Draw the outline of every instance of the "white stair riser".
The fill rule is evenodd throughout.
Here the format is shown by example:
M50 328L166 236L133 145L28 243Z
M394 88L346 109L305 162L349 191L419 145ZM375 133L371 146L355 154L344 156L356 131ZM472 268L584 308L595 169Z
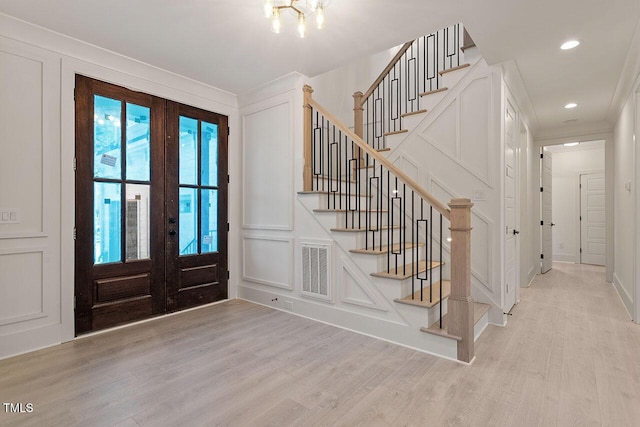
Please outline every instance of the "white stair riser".
M428 320L427 325L431 325L440 319L440 304L442 304L442 316L446 315L448 311L448 298L445 298L444 300L427 310L427 316Z
M319 209L350 209L348 210L357 209L365 209L367 197L349 196L344 193L337 193L322 194L318 194L317 205Z
M410 132L403 134L406 135L409 133L425 118L428 113L422 113L418 114L415 114L403 117L402 120L402 128L407 130ZM421 109L426 109L422 106L421 104Z
M431 94L422 97L421 107L430 111L434 109L446 95L448 91L443 91Z
M392 151L386 151L381 154L387 156L404 141L409 133L405 131L405 133L394 134L385 136L385 143L386 147L390 148ZM405 129L404 124L403 120L403 129Z
M314 191L321 191L325 192L334 191L345 193L356 194L356 182L347 181L347 178L339 178L330 180L326 179L322 179L316 180L315 177L312 181Z
M363 271L367 271L372 273L377 272L386 271L388 265L387 254L374 255L368 254L363 254L350 252L351 258L362 267ZM416 256L416 251L417 253L418 259L424 259L424 247L416 248L406 249L407 264L411 262L409 260ZM394 260L394 255L390 253L389 259ZM395 269L395 260L393 264Z
M387 225L387 213L383 212L379 214L375 212L360 212L356 211L354 212L337 212L335 215L335 224L332 228L360 227L365 228L367 223L371 226L375 226L379 221L380 225Z
M451 88L455 87L458 82L464 77L471 67L467 67L460 69L446 73L442 75L441 83L441 87L446 87Z
M408 295L412 295L412 282L411 278L401 280L400 286L401 290L401 294L403 298ZM429 274L433 275L434 290L438 286L437 284L440 280L440 273L439 268L434 268L429 271L420 273L420 277L426 277L429 279ZM416 275L413 292L420 290L421 282ZM429 286L430 280L425 280L422 288L426 288ZM424 295L428 296L428 289L426 289Z

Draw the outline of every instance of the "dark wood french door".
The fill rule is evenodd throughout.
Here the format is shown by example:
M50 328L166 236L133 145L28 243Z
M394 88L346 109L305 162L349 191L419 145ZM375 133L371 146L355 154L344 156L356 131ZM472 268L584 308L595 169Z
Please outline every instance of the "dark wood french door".
M81 76L76 76L76 207L75 260L76 334L108 327L227 298L227 117Z

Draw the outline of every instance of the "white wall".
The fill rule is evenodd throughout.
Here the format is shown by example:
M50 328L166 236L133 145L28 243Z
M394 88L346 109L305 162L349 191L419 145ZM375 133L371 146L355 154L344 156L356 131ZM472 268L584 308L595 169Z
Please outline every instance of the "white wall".
M614 224L615 256L615 268L613 276L614 283L629 313L633 313L635 286L635 233L638 221L636 209L636 149L634 115L635 115L634 96L630 94L617 121L614 130L615 161L614 184L614 205L615 219Z
M536 251L536 242L539 232L538 223L539 219L539 215L533 213L534 199L539 194L530 190L534 186L533 179L534 175L532 158L539 158L538 152L534 148L534 138L523 117L521 121L520 158L520 197L521 201L520 220L520 287L527 287L531 282L539 270L539 255Z
M352 128L354 117L353 109L354 103L352 95L358 91L365 92L391 60L401 46L395 47L373 55L360 58L342 67L332 70L309 79L308 84L314 89L313 98L330 111L347 126Z
M580 191L579 187L581 174L598 173L604 173L605 167L605 156L604 141L582 143L575 147L553 146L549 147L553 155L552 176L552 196L553 216L552 220L555 225L553 229L553 260L580 263Z
M238 224L240 216L239 181L234 181L240 172L239 126L236 96L136 61L0 14L0 132L2 151L0 158L0 207L20 209L22 223L0 225L0 359L9 356L73 339L75 334L73 305L74 289L73 233L74 221L74 83L76 73L124 86L229 116L231 131L229 142L229 168L231 177L229 205L230 228L229 251L231 278L229 295L232 299L236 294L235 284L238 277Z

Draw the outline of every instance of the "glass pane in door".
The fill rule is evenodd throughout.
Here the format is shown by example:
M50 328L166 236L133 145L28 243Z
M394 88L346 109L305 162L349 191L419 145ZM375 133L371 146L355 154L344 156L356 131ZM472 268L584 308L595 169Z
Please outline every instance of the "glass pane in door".
M149 181L150 177L150 108L128 103L127 102L126 107L126 177L128 180Z
M198 254L198 190L195 188L180 188L179 195L179 255L183 255Z
M202 221L202 253L218 252L218 190L212 189L202 189L201 215Z
M121 184L117 183L94 182L94 260L95 264L99 264L117 262L121 261Z
M96 95L94 97L94 177L120 179L121 177L121 160L122 156L121 141L121 111L122 105L121 101Z
M126 241L126 260L148 259L150 251L150 185L127 184L126 189L126 231L125 235Z
M187 117L180 116L179 121L180 146L179 151L179 184L184 185L197 185L198 157L198 121Z
M218 126L215 124L211 124L206 122L202 122L202 137L201 150L202 154L201 175L201 185L214 187L218 185Z

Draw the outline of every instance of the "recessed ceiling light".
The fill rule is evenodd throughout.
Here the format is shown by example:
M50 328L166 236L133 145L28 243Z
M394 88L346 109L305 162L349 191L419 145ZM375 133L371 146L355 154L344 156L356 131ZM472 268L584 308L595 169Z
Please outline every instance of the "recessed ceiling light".
M562 44L561 47L562 50L567 50L572 49L580 45L580 42L576 40L571 40Z
M572 102L573 103L569 103L564 106L565 109L571 109L577 107L577 104Z
M579 145L579 142L573 142L569 143L565 143L562 145L569 147Z

